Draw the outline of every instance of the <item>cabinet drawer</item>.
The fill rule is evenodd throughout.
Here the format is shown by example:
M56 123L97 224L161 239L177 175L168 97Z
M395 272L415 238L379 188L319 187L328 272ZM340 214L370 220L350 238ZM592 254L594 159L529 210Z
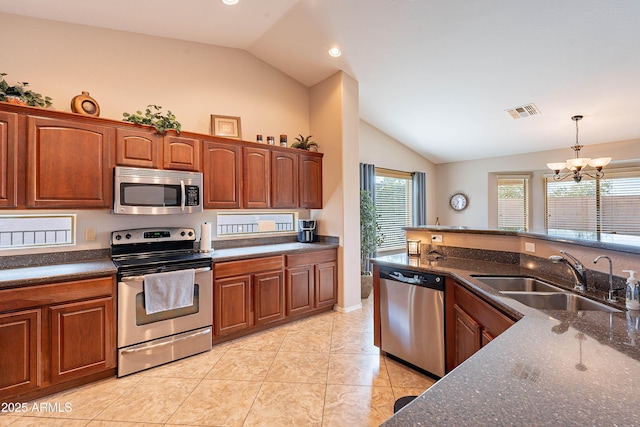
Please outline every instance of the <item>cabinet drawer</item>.
M105 296L112 296L114 293L115 281L114 277L99 278L60 283L18 288L8 289L0 291L0 312L10 311L76 300Z
M289 267L321 263L331 261L333 261L337 259L336 249L326 249L328 250L313 251L302 253L286 255L286 266Z
M214 275L216 279L233 276L254 274L255 273L281 269L283 268L283 256L276 256L272 257L269 257L218 263L214 264Z

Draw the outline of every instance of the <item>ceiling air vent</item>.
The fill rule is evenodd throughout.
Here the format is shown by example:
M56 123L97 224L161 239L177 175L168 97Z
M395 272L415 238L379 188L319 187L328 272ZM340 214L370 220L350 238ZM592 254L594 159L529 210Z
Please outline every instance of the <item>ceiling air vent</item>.
M531 116L540 114L540 112L534 104L528 104L520 106L505 110L511 115L513 119L525 118Z

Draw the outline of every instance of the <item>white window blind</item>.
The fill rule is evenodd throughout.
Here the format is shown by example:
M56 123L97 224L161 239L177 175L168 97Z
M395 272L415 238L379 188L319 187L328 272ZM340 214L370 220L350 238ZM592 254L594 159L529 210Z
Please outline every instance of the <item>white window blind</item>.
M497 176L498 202L498 228L503 230L518 231L528 231L529 217L529 199L528 190L529 176Z
M412 222L412 173L376 168L376 189L375 202L381 234L384 236L384 240L378 249L379 251L404 249L406 244L405 232L402 227L411 226Z
M546 177L546 222L547 230L555 234L566 234L581 238L595 238L601 233L631 235L640 236L640 171L622 172L615 172L607 171L605 177L601 179L592 179L585 176L579 184L571 180L558 182Z

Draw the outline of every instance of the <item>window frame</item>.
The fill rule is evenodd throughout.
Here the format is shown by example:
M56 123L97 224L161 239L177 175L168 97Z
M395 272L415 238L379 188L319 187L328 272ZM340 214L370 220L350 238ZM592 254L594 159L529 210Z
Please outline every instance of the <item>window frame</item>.
M40 227L28 230L23 229L19 230L0 230L0 251L13 250L27 250L37 248L53 248L71 246L77 245L77 214L66 213L54 214L26 213L24 214L0 214L0 220L5 219L24 220L43 219L41 220L68 218L71 222L69 228L64 230L53 230ZM22 244L10 245L1 245L2 238L2 234L9 234L22 233ZM70 234L68 241L60 243L47 243L47 233L56 233L62 231ZM34 233L33 239L34 243L25 244L24 233ZM45 243L35 243L36 239L36 233L45 233ZM13 236L9 238L13 241Z
M531 182L532 178L531 174L496 174L496 228L502 230L511 230L511 228L504 228L500 226L500 199L500 184L501 180L523 180L524 196L524 200L523 219L524 229L516 230L511 231L521 231L528 232L531 227Z
M378 190L378 184L377 180L379 177L384 178L393 178L405 180L407 182L408 186L406 194L408 203L404 216L407 220L401 227L413 226L413 205L415 201L413 199L413 172L408 172L384 168L375 167L376 185L376 201L375 199L376 211L380 217L380 211L378 203L380 202L380 193ZM389 253L400 252L406 250L406 232L401 228L401 231L403 235L401 244L398 240L398 236L395 232L393 236L397 238L393 239L398 243L390 247L386 247L384 242L378 247L377 252L380 253ZM381 227L381 234L385 237L385 225L378 221L378 223Z

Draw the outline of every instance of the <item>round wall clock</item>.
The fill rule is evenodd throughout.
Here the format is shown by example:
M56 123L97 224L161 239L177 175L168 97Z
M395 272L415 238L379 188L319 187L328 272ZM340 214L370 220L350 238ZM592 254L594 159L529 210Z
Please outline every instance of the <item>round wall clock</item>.
M456 211L461 211L465 209L468 205L468 198L465 194L461 193L457 193L453 195L452 195L450 199L450 207Z

